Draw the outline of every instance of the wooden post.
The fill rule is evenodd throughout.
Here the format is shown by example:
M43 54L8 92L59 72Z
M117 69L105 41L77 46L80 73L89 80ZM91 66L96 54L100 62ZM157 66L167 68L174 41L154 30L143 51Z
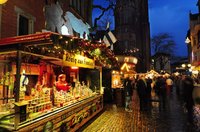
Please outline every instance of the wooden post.
M16 91L15 96L15 102L19 102L20 88L20 78L21 64L21 51L18 50L17 53L16 70L16 80L15 93Z
M102 67L99 68L100 76L100 93L103 94L104 92L103 93L104 89L102 86Z
M17 53L16 68L16 78L15 93L15 102L19 102L20 94L20 78L21 64L21 51L18 50ZM15 114L16 112L15 119L15 126L14 124L15 128L16 130L20 121L20 113L19 115L20 110L19 107L15 106Z

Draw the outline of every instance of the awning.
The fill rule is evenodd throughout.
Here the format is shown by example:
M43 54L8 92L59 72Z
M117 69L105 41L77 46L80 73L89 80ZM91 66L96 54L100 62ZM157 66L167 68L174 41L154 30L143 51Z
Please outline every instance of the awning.
M19 36L4 38L0 39L0 46L6 45L10 45L19 44L30 42L28 43L32 42L36 42L44 40L48 40L52 39L50 38L52 34L56 34L57 33L50 32L47 32L43 33L39 33L27 35ZM57 35L59 35L58 33Z

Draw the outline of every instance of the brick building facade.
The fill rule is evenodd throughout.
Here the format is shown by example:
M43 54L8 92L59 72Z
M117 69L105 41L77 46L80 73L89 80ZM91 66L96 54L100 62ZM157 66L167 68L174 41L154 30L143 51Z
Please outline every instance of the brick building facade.
M5 4L1 5L0 6L0 38L10 37L15 36L27 34L30 34L43 31L41 29L45 29L45 25L44 6L48 4L54 3L57 1L60 3L64 13L68 11L72 12L77 18L81 19L85 22L89 23L91 26L92 0L63 0L8 0Z

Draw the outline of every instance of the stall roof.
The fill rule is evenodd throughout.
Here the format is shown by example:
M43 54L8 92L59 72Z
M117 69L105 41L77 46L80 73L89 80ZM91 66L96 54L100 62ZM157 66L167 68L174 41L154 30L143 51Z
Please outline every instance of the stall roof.
M43 33L39 33L20 36L11 37L5 38L0 39L0 50L2 54L13 51L19 50L35 54L38 54L42 56L49 56L57 58L59 58L58 53L63 53L65 49L66 50L73 53L77 50L83 51L87 57L92 58L96 58L95 52L94 51L99 48L101 52L101 57L99 57L95 60L97 65L108 66L115 66L115 68L118 64L114 54L111 50L107 48L105 44L99 43L94 43L86 40L71 36L63 35L57 33L51 32L45 32ZM49 45L47 46L44 45Z
M23 43L32 42L36 42L44 40L50 40L51 35L59 35L59 34L51 32L44 32L46 33L41 33L31 34L27 35L19 36L4 38L0 39L0 46L7 45L19 44Z

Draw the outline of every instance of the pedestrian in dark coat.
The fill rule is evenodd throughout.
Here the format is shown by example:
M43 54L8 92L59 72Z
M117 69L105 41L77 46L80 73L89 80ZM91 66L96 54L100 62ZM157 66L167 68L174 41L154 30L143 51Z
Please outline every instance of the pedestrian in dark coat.
M132 111L130 107L131 99L133 98L131 98L133 90L132 92L132 86L130 78L129 77L125 79L124 82L124 86L125 100L125 109L127 112L131 112Z
M185 105L185 106L187 110L188 115L188 119L189 123L193 123L193 109L194 103L192 95L194 87L194 83L192 78L188 76L187 75L183 81L183 98Z
M149 110L151 106L151 93L152 89L151 85L152 83L152 79L151 78L147 78L146 81L147 86L146 90L147 96L147 106Z
M160 102L159 100L159 110L165 109L166 107L166 82L164 77L159 77L157 80L156 84L157 94L159 98Z
M139 80L138 80L136 85L138 94L140 101L140 111L142 111L147 109L147 87L146 82L143 76L139 77Z

